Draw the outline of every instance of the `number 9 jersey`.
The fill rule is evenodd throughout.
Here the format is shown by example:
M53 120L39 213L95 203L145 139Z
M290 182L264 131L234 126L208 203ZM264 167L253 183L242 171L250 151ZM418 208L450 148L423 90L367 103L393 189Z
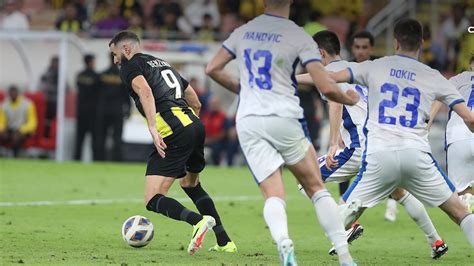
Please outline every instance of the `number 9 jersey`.
M179 73L170 66L168 62L147 54L137 53L130 60L121 62L120 74L121 78L128 88L130 95L133 99L137 108L141 114L145 117L144 111L138 95L132 88L132 80L139 75L143 75L151 89L155 100L156 113L156 120L159 133L164 138L173 134L173 132L190 124L196 119L191 108L189 108L184 96L184 92L189 84L185 79L181 77Z
M240 76L240 100L236 119L239 120L244 117L252 115L263 116L275 116L299 119L303 118L303 111L299 104L299 99L296 95L297 85L295 74L297 65L301 62L303 66L312 61L320 61L321 57L317 46L310 36L305 33L303 29L290 20L285 18L267 14L263 14L235 30L222 45L239 62Z
M455 87L437 71L413 58L402 55L393 55L374 60L352 65L348 68L354 81L368 88L368 117L364 131L368 134L366 150L367 154L383 151L396 151L408 149L416 149L430 154L431 150L428 140L427 122L433 101L438 100L451 107L464 101L462 97Z

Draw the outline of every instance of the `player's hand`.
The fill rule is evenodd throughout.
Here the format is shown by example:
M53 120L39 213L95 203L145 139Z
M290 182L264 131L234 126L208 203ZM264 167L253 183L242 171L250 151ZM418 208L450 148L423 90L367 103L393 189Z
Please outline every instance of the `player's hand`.
M350 104L348 105L354 105L358 103L360 99L359 94L354 90L350 89L346 91L346 95L350 98Z
M150 132L152 136L154 144L159 154L163 159L166 155L165 150L167 147L163 139L156 129L154 128L150 128Z
M431 118L427 123L427 130L430 131L433 123L433 121Z
M338 162L335 158L335 155L338 149L338 145L331 145L328 150L326 158L326 167L330 169L331 169L334 167L338 167Z

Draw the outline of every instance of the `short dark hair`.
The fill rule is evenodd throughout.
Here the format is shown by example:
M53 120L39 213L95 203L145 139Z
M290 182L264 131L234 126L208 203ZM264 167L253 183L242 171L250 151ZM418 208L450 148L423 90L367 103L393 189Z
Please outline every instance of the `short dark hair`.
M369 42L371 46L373 46L375 45L375 41L374 37L369 31L363 30L358 32L357 32L352 36L351 41L351 46L354 42L354 39L359 38L365 39L369 39Z
M319 48L323 49L329 54L334 56L335 55L339 55L341 48L340 42L337 36L334 32L326 30L323 30L313 35L313 40L318 44Z
M409 51L415 51L419 49L421 45L422 41L423 34L422 25L416 20L408 18L403 18L396 23L394 30L394 36L396 40L400 43L402 50Z
M19 92L19 88L15 85L10 85L8 88L8 90L9 92L14 91Z
M95 59L95 56L92 54L86 54L84 57L84 62L87 66L88 65Z
M470 62L470 65L473 61L474 63L474 54L472 54L469 62Z
M131 40L135 41L139 43L140 41L137 35L134 33L130 31L121 31L114 35L114 36L109 43L109 47L113 44L115 45L120 42L124 40Z

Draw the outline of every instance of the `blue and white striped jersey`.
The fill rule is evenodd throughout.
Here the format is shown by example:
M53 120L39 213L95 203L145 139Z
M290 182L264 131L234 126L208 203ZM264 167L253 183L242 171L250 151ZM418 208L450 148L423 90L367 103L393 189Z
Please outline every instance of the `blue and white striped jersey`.
M365 148L365 137L363 133L363 128L367 115L367 88L363 86L345 83L338 83L338 85L343 91L347 91L349 89L353 89L359 93L360 99L356 105L352 106L344 105L343 108L342 122L340 130L341 136L346 146L350 148ZM343 60L331 61L325 68L327 71L337 72L346 69L353 63Z

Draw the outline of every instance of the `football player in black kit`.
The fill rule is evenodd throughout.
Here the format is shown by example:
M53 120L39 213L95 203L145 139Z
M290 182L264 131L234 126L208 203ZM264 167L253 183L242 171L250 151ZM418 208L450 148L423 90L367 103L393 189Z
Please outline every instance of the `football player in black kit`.
M164 60L140 52L140 42L136 34L128 31L123 31L116 34L109 43L115 64L121 65L120 76L128 88L138 110L146 119L155 147L148 160L145 184L145 202L147 210L159 213L176 220L185 221L194 227L191 241L188 247L188 252L191 256L198 250L208 230L213 229L218 243L209 250L227 252L236 252L237 248L225 231L213 201L200 185L199 174L205 167L203 148L205 136L204 127L197 115L200 108L200 103L194 90L184 78ZM175 179L179 179L180 185L185 192L193 201L200 213L193 212L174 199L166 196L168 191Z

